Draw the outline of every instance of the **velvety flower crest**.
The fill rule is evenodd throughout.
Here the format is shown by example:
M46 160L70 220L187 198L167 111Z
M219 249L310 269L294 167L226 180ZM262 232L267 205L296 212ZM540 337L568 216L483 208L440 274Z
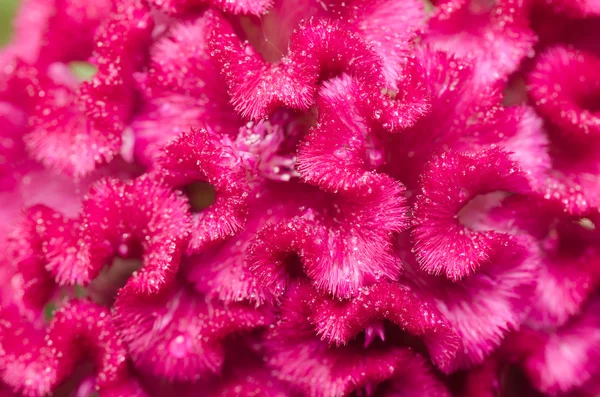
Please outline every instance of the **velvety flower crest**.
M600 1L591 0L20 0L10 40L0 51L0 396L13 397L400 397L596 397L600 391L600 160Z

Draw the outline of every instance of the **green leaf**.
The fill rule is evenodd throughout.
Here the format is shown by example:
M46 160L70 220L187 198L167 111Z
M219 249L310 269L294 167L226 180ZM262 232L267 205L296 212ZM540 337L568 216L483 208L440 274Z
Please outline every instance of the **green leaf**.
M46 304L43 310L44 314L44 318L47 322L51 321L54 315L54 313L57 309L57 305L52 302L48 302L50 303Z
M73 61L68 64L69 68L78 79L78 80L83 81L89 80L96 74L97 70L96 66L88 62L77 61Z
M12 29L12 20L16 12L18 0L0 0L0 46L4 45L10 40Z

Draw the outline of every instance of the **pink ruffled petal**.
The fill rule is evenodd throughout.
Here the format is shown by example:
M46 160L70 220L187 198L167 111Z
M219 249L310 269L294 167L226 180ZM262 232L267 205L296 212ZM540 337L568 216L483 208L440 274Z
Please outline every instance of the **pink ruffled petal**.
M276 0L267 14L258 19L245 20L240 26L254 47L269 61L277 61L287 54L290 36L301 23L311 18L327 18L343 24L345 28L360 35L366 42L372 46L373 50L383 62L383 72L390 87L395 89L399 75L397 66L402 63L411 50L417 31L425 24L425 16L422 2L413 0L401 2L390 0L379 0L375 1L353 0L343 2L335 1L326 3L316 0Z
M28 115L33 109L36 104L31 99L32 89L30 83L38 72L36 68L26 64L19 59L15 59L11 56L7 56L6 62L0 62L0 138L2 143L0 147L0 188L3 192L14 191L15 185L19 184L23 174L32 168L36 168L28 157L22 137L27 133ZM6 54L6 51L1 53Z
M8 54L7 58L12 58L17 57L31 64L35 63L38 58L44 42L44 37L47 32L45 28L48 22L56 10L55 5L55 0L23 0L21 3L13 23L13 38L7 48L3 48L3 55Z
M178 286L167 292L151 298L121 294L117 299L115 306L115 316L120 331L136 366L144 372L178 381L196 380L211 373L219 373L223 365L225 340L229 335L243 331L250 331L265 325L270 321L267 313L242 304L236 304L226 307L217 302L213 302L183 286Z
M538 281L537 298L530 316L530 321L535 324L554 325L561 325L571 316L579 312L583 304L599 285L598 269L600 269L600 258L596 249L598 236L576 224L567 224L568 221L558 226L558 241L552 241L552 236L545 241L546 256L542 258L543 265Z
M529 94L537 110L552 123L559 127L562 135L572 139L589 141L600 133L600 111L598 107L598 98L600 94L600 58L588 53L561 46L551 48L540 55L528 79Z
M33 328L19 319L18 314L4 311L0 330L2 337L0 368L3 374L4 381L27 396L45 396L56 386L70 375L81 358L89 354L94 362L96 370L96 390L102 394L104 390L113 391L112 395L122 395L122 393L114 393L115 388L119 388L131 381L127 366L125 350L112 323L109 311L94 304L82 301L75 301L57 311L44 337L42 332Z
M298 170L303 179L329 193L322 203L318 203L300 219L269 228L259 233L250 253L252 269L273 293L277 295L283 292L286 278L285 259L287 254L296 253L304 260L303 267L305 272L317 287L340 297L349 297L355 295L360 287L374 282L380 278L395 279L400 269L398 261L391 253L391 234L406 228L405 205L402 185L382 174L371 171L377 161L377 151L373 148L364 121L355 109L350 108L354 84L347 74L324 84L320 92L320 106L319 123L300 146L298 153ZM350 110L346 116L338 111L344 107ZM317 238L312 239L306 238L312 234ZM272 234L275 229L280 234Z
M162 156L158 160L158 174L168 183L176 187L183 187L194 182L209 182L214 189L216 197L215 202L206 209L192 215L193 224L190 244L187 251L192 253L200 251L205 245L233 236L241 231L245 224L247 213L247 204L250 188L246 179L246 171L243 167L238 153L233 149L232 144L227 137L220 137L203 130L192 131L181 136L164 148Z
M507 116L508 122L505 129L497 135L502 139L501 144L507 152L511 152L511 159L517 163L520 169L527 174L533 187L539 186L546 176L551 166L551 160L548 151L548 138L543 131L541 119L536 116L532 109L524 106L507 108ZM513 122L517 124L514 128L510 128Z
M45 206L39 205L27 209L20 222L13 231L9 239L8 247L8 266L14 266L15 272L11 279L11 286L14 294L11 298L14 304L20 308L21 315L33 322L39 320L44 307L56 291L57 286L51 273L46 270L46 261L43 255L43 237L48 230L44 230L45 222L52 219L54 212ZM57 225L50 223L51 228Z
M266 13L273 3L273 0L150 0L150 2L158 8L166 12L173 13L184 13L200 9L204 6L209 5L220 8L225 11L235 14L244 14L260 15Z
M57 85L48 80L41 83L39 89L43 94L42 98L30 120L31 131L24 138L28 149L32 156L46 166L54 169L59 173L64 173L80 178L90 173L95 168L96 164L110 161L117 153L121 143L119 136L111 131L104 130L86 117L85 110L80 108L80 103L76 93L72 87ZM107 98L97 98L101 100L110 100Z
M415 202L412 235L415 245L414 250L421 268L431 274L442 274L452 280L456 281L474 273L482 264L487 262L497 249L510 250L510 236L492 231L482 232L470 229L459 222L458 213L467 203L478 195L499 191L518 193L528 193L529 185L527 178L509 158L508 154L500 150L492 149L472 155L446 152L433 160L421 178L421 192Z
M14 32L8 51L11 55L24 60L29 63L45 67L55 62L68 62L88 59L94 48L94 36L98 27L110 14L115 4L115 0L100 0L96 1L84 0L27 0L22 1L14 21ZM78 35L72 35L75 31Z
M585 301L593 291L596 284L591 267L600 265L598 256L593 254L574 259L567 257L545 258L538 277L538 287L532 311L529 317L530 323L549 325L559 325L567 321L569 317L578 312ZM594 261L590 263L585 261Z
M541 191L544 199L560 205L564 212L575 215L583 215L589 213L591 208L597 207L600 200L595 191L589 191L583 188L591 178L594 185L596 178L591 175L584 175L580 176L571 174L566 174L559 172L553 172L546 178L545 183Z
M459 336L463 346L450 366L443 368L444 372L449 372L481 363L502 341L508 331L518 328L527 313L534 295L536 279L539 267L538 258L526 247L532 245L530 240L521 240L513 246L493 250L494 254L474 275L456 282L451 281L441 276L432 276L421 273L415 268L416 264L408 252L408 247L404 246L402 259L407 271L405 278L409 283L414 283L423 295L430 296L443 316L447 319Z
M19 309L15 306L4 306L0 311L0 372L3 382L20 394L27 396L44 396L50 392L56 378L55 369L51 367L47 377L44 373L45 367L52 362L43 362L48 355L48 351L44 350L45 356L40 361L41 363L36 362L36 357L32 357L31 352L41 353L36 351L45 345L44 340L44 332L36 327L30 322L21 316Z
M552 165L549 150L549 139L545 132L542 121L529 106L515 106L506 108L496 108L490 112L490 121L484 125L479 124L473 127L473 136L465 138L462 150L471 151L476 148L484 149L495 146L501 148L510 153L510 157L528 177L533 189L543 189Z
M393 395L392 390L406 396L449 396L448 391L434 376L423 358L409 349L391 344L374 344L366 348L358 341L347 346L336 347L319 340L311 323L307 320L311 314L310 295L304 286L291 291L281 306L281 320L269 333L266 343L268 355L267 361L275 370L278 377L292 384L295 389L314 396L342 396L362 392L371 393L376 390L386 396L386 389Z
M393 83L392 88L383 93L376 87L371 88L375 91L371 94L373 97L373 109L370 116L374 122L379 124L386 130L392 132L398 132L414 126L419 119L426 115L430 111L429 94L427 84L423 76L425 72L419 60L415 58L408 57L395 64L395 69L397 76Z
M253 18L244 20L239 26L247 39L262 57L269 62L275 62L279 60L288 52L289 40L295 29L299 26L300 22L313 16L321 17L330 15L331 10L314 0L276 0L267 13L259 18Z
M260 15L266 13L271 6L274 0L233 0L235 1L227 0L211 0L211 2L214 6L219 7L228 12L235 14L247 14Z
M463 137L469 137L471 132L476 133L478 128L483 128L490 121L488 115L492 109L500 103L500 93L494 86L486 90L474 90L472 85L473 77L473 65L449 54L424 47L416 51L416 59L413 63L414 68L410 73L420 73L424 90L430 104L429 111L418 120L415 125L406 129L400 134L388 136L382 146L387 150L384 156L386 161L383 165L383 170L401 181L410 188L414 188L423 169L433 153L457 146ZM393 106L388 110L385 101L381 107L380 118L384 125L394 126L394 118L390 118L389 111L394 115L395 110ZM417 92L421 92L420 81L408 74L409 82L417 85ZM404 113L398 113L398 117L404 117Z
M438 5L435 12L428 22L428 28L424 37L424 42L438 49L447 50L459 56L472 58L476 64L474 85L483 88L492 83L502 80L506 80L509 75L517 69L521 61L532 51L537 38L529 26L525 4L522 0L501 0L492 2L484 0L445 0Z
M214 63L211 59L206 38L211 28L211 19L205 14L196 19L181 22L172 26L166 35L157 40L151 50L151 63L148 71L137 78L142 92L142 103L133 120L131 126L135 135L135 149L136 159L149 166L159 154L159 148L167 142L183 132L187 132L192 127L197 128L201 127L219 134L235 134L241 124L235 115L227 94L227 88Z
M258 276L258 286L268 291L276 297L281 295L297 270L290 266L289 258L297 256L301 259L303 271L317 288L341 298L349 298L357 295L361 287L374 283L381 279L396 280L401 270L400 261L393 255L391 241L394 232L374 228L378 216L370 217L369 209L374 214L383 210L384 206L380 207L372 202L368 202L369 207L334 201L330 206L326 207L327 212L314 216L309 212L304 218L298 218L283 222L275 227L266 227L259 232L249 250L250 269L253 275ZM343 214L336 217L336 208ZM378 204L384 202L374 199ZM359 230L359 225L365 228Z
M50 267L55 273L62 284L88 284L114 256L141 249L144 268L129 279L122 293L154 294L164 288L173 281L178 269L181 256L187 246L189 237L189 207L183 198L161 184L147 177L142 177L130 182L123 182L111 179L105 179L94 184L84 204L81 229L71 229L71 239L49 240L46 249ZM153 196L151 203L146 199Z
M525 358L522 365L530 380L537 389L545 393L553 394L570 391L585 384L587 381L600 374L599 357L600 353L599 302L598 298L593 298L587 305L583 313L568 324L555 332L547 335L541 334L543 342L536 345Z
M133 107L132 79L130 74L138 67L143 48L150 36L152 25L148 9L140 2L132 0L120 5L98 32L98 41L94 57L98 67L98 71L91 81L83 82L76 92L74 86L42 77L37 82L37 104L36 109L30 120L31 131L25 138L28 149L34 158L46 166L79 178L88 174L99 164L111 161L119 152L122 134ZM125 52L127 57L119 58Z
M352 77L360 87L370 86L384 86L381 61L370 45L359 35L347 30L343 24L324 19L312 18L308 22L302 23L290 39L289 60L297 65L310 80L311 84L319 85L321 83L346 74ZM300 73L293 71L300 76L296 79L301 79ZM307 47L311 51L306 51Z
M1 138L3 143L0 147L0 175L8 175L24 162L26 157L23 143L21 137L26 131L26 113L14 104L7 101L0 100L0 128L2 132Z
M30 96L37 91L31 83L39 72L37 68L27 65L20 61L12 60L0 70L0 198L2 202L0 214L0 238L4 238L15 224L22 208L39 204L44 204L64 211L70 214L77 213L81 205L81 189L85 189L88 180L74 181L70 178L56 175L46 170L27 155L22 137L28 132L27 125L27 115L34 110L35 103ZM51 68L54 74L57 68Z
M286 106L294 109L307 110L312 104L315 90L314 81L318 77L312 75L311 70L301 67L295 62L287 60L271 66L265 63L249 43L242 43L228 23L220 16L212 14L212 30L209 36L208 41L211 51L219 65L226 81L235 109L243 118L258 119L266 116L278 106Z
M355 0L347 4L343 3L340 19L344 19L359 32L383 60L383 73L390 89L398 89L398 81L402 75L397 67L402 64L412 48L412 41L415 37L418 30L424 27L425 21L424 3L419 0L400 1L390 0L378 0L374 1L364 0Z
M526 233L537 239L536 249L539 253L541 263L536 290L536 297L528 317L528 323L539 327L558 326L562 325L573 315L579 312L583 304L594 291L599 280L594 272L599 268L600 255L596 247L600 236L589 219L566 215L560 206L554 203L530 197L521 197L513 196L504 200L502 206L493 210L492 216L503 221L513 233Z
M600 15L600 1L596 0L539 0L541 3L550 8L555 12L564 14L575 17L587 17Z
M283 106L304 111L314 104L314 96L319 82L327 80L344 73L348 73L364 84L382 85L380 59L359 36L345 29L343 25L331 20L312 19L300 26L290 39L289 54L276 64L266 64L248 42L242 43L227 23L222 18L214 15L214 28L209 38L210 49L223 70L236 111L246 118L255 119L266 116L278 107Z
M109 17L116 6L116 0L100 0L96 1L84 0L53 0L53 7L55 11L45 25L45 34L37 62L43 64L49 64L53 62L67 62L75 60L88 60L94 48L95 33L100 25ZM77 31L77 35L72 34Z

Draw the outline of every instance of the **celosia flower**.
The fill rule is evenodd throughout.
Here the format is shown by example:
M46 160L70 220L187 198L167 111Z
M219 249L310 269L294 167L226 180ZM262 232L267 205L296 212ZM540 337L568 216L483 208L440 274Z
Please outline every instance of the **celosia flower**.
M15 22L14 36L0 55L0 395L38 397L49 395L82 397L251 396L321 396L502 397L511 395L594 396L599 391L600 324L598 320L600 188L600 47L593 35L600 32L600 3L595 0L373 0L23 0ZM93 75L81 76L75 65L89 63Z
M422 334L434 344L429 348L441 361L444 354L452 355L456 340L443 323L436 318L437 313L428 311L428 307L420 308L411 292L390 284L383 284L383 288L390 287L389 291L384 292L385 297L378 291L365 290L356 303L335 308L336 302L324 302L322 296L315 299L310 287L302 284L294 284L281 306L280 320L272 331L268 333L266 342L267 362L277 369L277 376L293 384L299 391L316 396L341 396L364 391L368 394L377 393L393 395L414 395L449 396L448 392L435 376L420 355L402 346L405 337L401 331L405 330L410 334ZM340 327L344 327L345 315L353 315L354 324L349 324L347 330L326 330L320 315L328 318L331 327L337 321ZM340 346L327 342L332 338L342 337L345 332L349 340L337 340L348 344ZM386 327L383 321L387 316L394 326ZM335 332L329 336L322 335L322 341L317 334L323 332ZM375 294L373 306L369 304L371 291ZM370 310L377 311L382 310L374 316L368 313ZM373 341L378 335L382 341ZM409 301L410 308L403 307Z
M424 36L425 41L438 49L443 49L464 57L472 58L476 70L473 84L480 87L502 81L518 68L519 64L532 48L536 40L535 33L531 30L527 16L527 2L522 0L500 0L496 1L466 0L445 0L436 2L437 7L429 21L427 30Z

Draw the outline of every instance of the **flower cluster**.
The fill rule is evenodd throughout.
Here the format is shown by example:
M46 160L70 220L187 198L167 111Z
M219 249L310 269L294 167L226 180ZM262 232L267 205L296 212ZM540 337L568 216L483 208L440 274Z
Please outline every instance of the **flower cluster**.
M528 396L597 397L600 387L600 0L113 0L22 0L11 41L0 54L0 396L148 397L185 396L341 397L346 396L480 397Z

